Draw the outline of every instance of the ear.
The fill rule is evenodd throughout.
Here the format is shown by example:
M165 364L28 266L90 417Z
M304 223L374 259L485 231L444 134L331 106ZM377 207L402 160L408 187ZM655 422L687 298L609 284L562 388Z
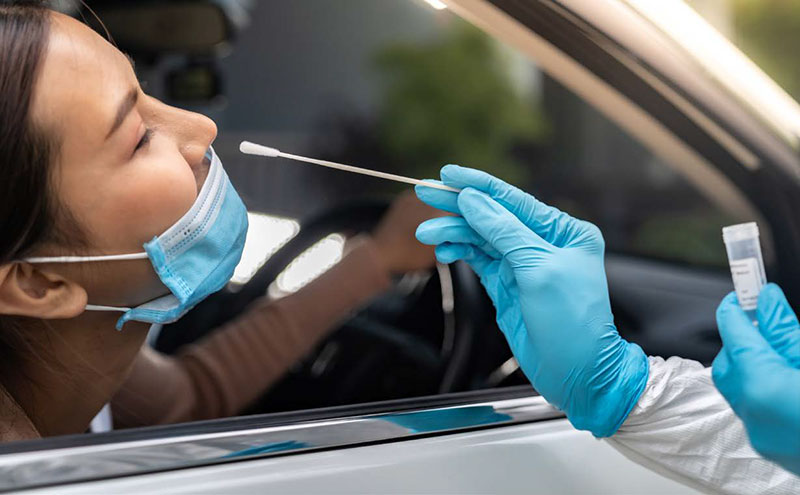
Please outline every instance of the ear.
M0 314L23 316L44 319L67 319L75 317L84 312L88 297L83 287L55 273L41 269L35 265L24 263L12 263L0 266Z

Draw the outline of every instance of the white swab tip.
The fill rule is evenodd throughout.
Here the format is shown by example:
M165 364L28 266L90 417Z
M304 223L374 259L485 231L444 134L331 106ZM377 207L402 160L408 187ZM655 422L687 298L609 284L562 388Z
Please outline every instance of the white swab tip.
M280 151L277 149L261 145L246 141L243 141L240 145L240 152L250 155L254 155L270 157L277 157L280 155Z

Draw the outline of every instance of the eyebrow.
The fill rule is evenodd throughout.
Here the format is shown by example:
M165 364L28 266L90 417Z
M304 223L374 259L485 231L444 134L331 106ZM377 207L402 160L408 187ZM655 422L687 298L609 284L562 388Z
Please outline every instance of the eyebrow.
M129 91L122 101L118 108L110 130L105 138L107 139L117 131L124 121L127 116L135 106L138 100L139 94L138 89L135 88Z

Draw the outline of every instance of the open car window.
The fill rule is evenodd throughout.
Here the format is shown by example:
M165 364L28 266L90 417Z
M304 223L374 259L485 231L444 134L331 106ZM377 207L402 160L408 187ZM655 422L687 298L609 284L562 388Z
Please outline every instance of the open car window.
M164 59L139 73L165 102L208 113L221 129L215 147L251 211L251 231L228 300L263 277L260 289L275 301L294 292L341 260L352 237L373 227L379 209L407 186L280 159L260 159L238 153L239 142L249 140L290 152L418 178L437 178L440 167L449 162L483 169L519 186L575 216L592 221L603 230L609 252L725 271L726 261L718 226L737 222L739 218L674 169L545 72L520 51L495 39L448 10L435 10L424 1L405 0L339 2L257 2L248 9L249 20L223 56L206 62L206 68L218 77L220 93L206 102L193 102L174 87L162 85L166 75L199 69L181 60ZM393 288L320 344L247 412L275 412L524 384L526 378L509 362L510 354L494 323L491 303L483 296L460 308L459 301L472 293L462 287L471 276L440 268L395 277ZM174 353L198 337L190 335L211 318L203 316L163 330L156 348ZM459 354L465 318L474 327L470 339L481 342L483 352ZM394 328L401 332L402 353L390 343L398 335L369 340ZM448 367L454 357L464 360L456 371Z
M223 93L209 105L188 105L215 118L221 133L215 146L253 212L296 221L333 209L345 202L394 194L404 186L282 160L260 161L238 154L238 143L245 139L274 146L288 152L339 161L420 178L436 178L442 165L453 163L484 169L577 216L594 222L603 230L610 251L715 266L725 266L724 251L718 241L718 224L736 220L682 176L541 70L519 51L494 40L448 10L435 10L421 0L355 1L346 6L325 0L311 7L301 3L259 2L250 10L251 22L232 44L230 54L214 62L222 82ZM295 232L288 222L251 243L266 257L276 243ZM166 62L144 76L163 80ZM247 269L264 261L256 256L246 256ZM170 103L187 106L186 102L155 93ZM249 270L242 267L237 281L244 281Z

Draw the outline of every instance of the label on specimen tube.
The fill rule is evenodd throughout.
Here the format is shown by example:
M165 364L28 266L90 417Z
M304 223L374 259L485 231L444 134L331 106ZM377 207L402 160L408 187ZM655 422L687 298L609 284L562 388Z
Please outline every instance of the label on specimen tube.
M736 293L741 307L746 311L750 311L756 309L759 294L763 284L759 273L758 259L754 258L746 258L730 262L731 272Z

